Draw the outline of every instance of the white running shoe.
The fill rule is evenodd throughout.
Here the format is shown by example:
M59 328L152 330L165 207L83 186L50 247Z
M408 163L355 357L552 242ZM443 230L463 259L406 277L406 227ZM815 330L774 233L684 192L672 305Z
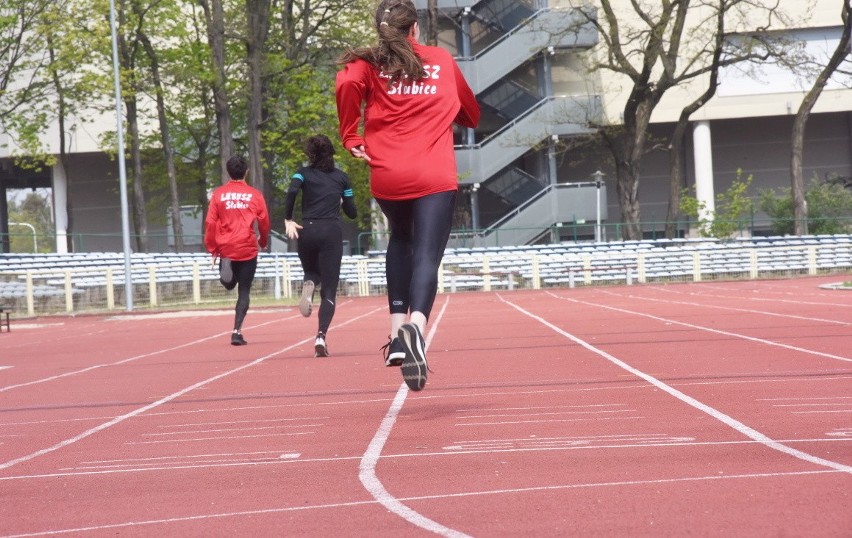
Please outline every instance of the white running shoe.
M328 357L329 355L327 346L323 335L319 334L316 338L314 346L315 350L315 357Z

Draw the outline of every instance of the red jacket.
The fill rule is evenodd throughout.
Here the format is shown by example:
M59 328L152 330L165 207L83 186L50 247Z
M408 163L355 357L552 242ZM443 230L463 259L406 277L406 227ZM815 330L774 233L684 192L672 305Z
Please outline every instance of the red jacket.
M248 185L243 181L232 180L215 189L211 197L205 224L205 247L212 254L238 261L253 259L258 253L258 247L265 248L268 242L270 226L270 222L265 201L260 191ZM259 237L255 234L254 225L255 220L258 226Z
M345 65L336 77L336 95L341 139L346 150L362 144L371 160L371 191L374 197L390 200L410 199L458 188L458 177L453 146L452 122L467 127L476 127L481 113L476 99L451 55L442 48L421 45L410 38L416 54L422 59L427 76L414 83L404 80L389 89L385 78L367 62L359 59ZM359 135L362 102L367 104L364 110L364 135Z

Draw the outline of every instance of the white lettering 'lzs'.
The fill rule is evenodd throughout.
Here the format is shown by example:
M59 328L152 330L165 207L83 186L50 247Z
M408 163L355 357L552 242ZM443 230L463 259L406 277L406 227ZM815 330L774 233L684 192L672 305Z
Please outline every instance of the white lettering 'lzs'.
M393 84L388 91L388 95L436 95L438 92L438 86L424 82L408 82L408 75L404 75L403 80ZM433 65L423 64L424 74L421 80L436 80L440 78L439 73L441 69L441 65ZM386 73L380 72L379 76L382 78L391 78Z
M252 193L232 192L223 192L220 197L220 201L224 202L228 201L232 201L251 202L253 195Z

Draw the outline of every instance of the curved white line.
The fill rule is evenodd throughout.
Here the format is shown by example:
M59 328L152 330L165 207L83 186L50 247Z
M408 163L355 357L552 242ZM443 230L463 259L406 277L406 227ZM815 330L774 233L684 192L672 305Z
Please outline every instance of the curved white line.
M416 526L443 536L458 538L469 537L465 534L442 525L428 518L408 507L387 491L376 474L376 466L381 455L382 450L391 432L408 393L408 388L403 381L392 403L362 458L359 467L359 478L365 488L373 497L377 501L391 512ZM449 302L448 296L442 308L427 334L425 344L427 349Z
M832 469L852 474L852 466L824 459L787 446L770 438L762 433L664 383L656 378L633 367L606 352L563 330L544 319L503 298L499 293L499 299L520 312L536 320L560 334L636 376L685 403L707 414L744 435L770 448L811 463ZM575 302L631 313L636 313L616 308L568 299ZM558 299L564 298L553 295Z
M775 473L761 473L726 475L716 475L648 480L638 480L539 486L519 488L472 491L449 494L426 495L406 498L408 501L481 497L486 496L535 492L559 491L598 488L631 486L638 485L671 484L708 481L721 481L751 479L796 477L827 474L835 471L819 470ZM19 538L99 531L114 529L133 529L137 527L193 521L204 521L216 519L317 510L371 506L375 501L351 501L334 503L307 505L216 513L126 522L74 528L56 529L4 536L2 538Z

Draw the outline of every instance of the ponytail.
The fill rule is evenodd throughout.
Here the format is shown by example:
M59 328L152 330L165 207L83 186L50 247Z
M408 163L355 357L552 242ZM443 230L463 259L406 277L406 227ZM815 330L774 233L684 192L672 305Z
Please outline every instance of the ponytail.
M377 45L370 47L347 49L338 63L345 64L361 58L388 76L388 87L407 77L415 81L425 76L422 60L414 51L408 37L413 26L417 21L417 12L412 0L381 0L374 17L379 40Z

